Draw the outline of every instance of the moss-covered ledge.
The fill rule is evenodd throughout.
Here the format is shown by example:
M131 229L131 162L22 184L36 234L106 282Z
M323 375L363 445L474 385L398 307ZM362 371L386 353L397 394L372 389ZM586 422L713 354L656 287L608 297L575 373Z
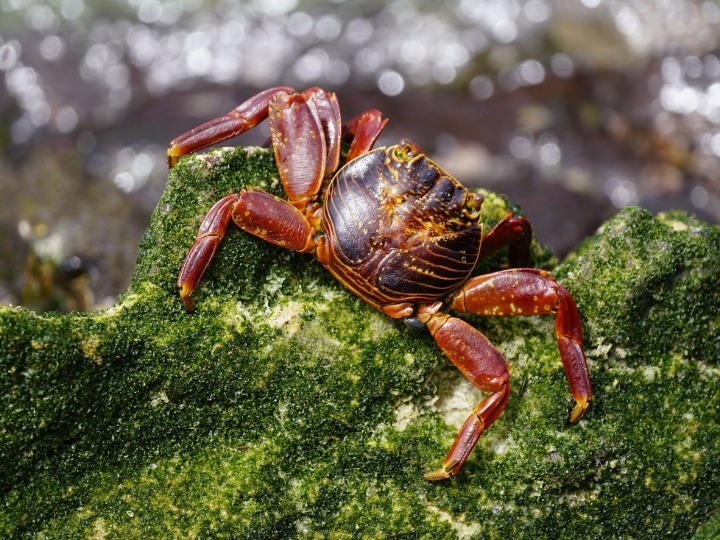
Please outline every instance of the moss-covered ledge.
M142 245L132 286L111 309L101 313L41 316L21 309L0 306L0 538L456 538L689 538L706 520L704 539L719 531L713 512L720 504L720 230L679 213L655 217L639 209L626 209L610 221L554 272L574 295L581 310L596 401L580 425L565 426L569 397L549 319L474 319L474 323L491 337L512 364L513 395L505 413L480 442L460 476L438 485L424 481L421 473L438 466L457 428L478 396L447 363L428 334L412 332L352 297L309 257L282 251L232 229L196 295L197 312L186 314L174 288L177 271L203 214L217 198L247 183L277 190L273 160L267 151L238 149L187 159L174 169ZM486 193L487 221L496 220L506 209L504 200ZM551 269L555 262L536 244L535 263ZM502 265L502 255L487 264Z

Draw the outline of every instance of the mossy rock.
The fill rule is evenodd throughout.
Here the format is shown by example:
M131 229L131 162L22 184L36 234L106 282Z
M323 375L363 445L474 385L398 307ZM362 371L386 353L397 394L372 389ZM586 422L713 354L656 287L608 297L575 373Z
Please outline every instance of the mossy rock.
M558 267L543 247L534 244L534 264L550 269L573 294L581 310L595 402L579 425L565 425L571 397L558 356L551 318L472 318L472 322L495 342L511 364L512 397L506 411L482 439L459 476L441 483L425 482L421 473L438 467L462 420L480 397L445 359L428 333L411 331L353 297L310 257L278 249L232 228L196 295L197 312L186 314L175 289L176 275L202 216L214 201L246 184L279 190L272 155L261 149L236 149L185 159L175 168L142 243L133 284L113 308L100 313L39 315L19 308L0 307L0 537L5 538L610 538L689 538L707 520L699 537L710 538L719 530L712 512L720 506L720 230L682 214L654 216L637 208L623 210ZM506 200L486 192L485 219L490 224L508 211ZM501 253L480 268L483 272L506 264Z

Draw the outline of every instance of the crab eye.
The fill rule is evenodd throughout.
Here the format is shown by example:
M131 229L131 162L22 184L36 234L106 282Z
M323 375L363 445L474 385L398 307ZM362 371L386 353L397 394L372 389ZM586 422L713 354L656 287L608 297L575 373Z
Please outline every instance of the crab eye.
M469 193L467 199L466 206L470 209L478 209L482 206L484 199L483 195L479 193Z
M403 162L410 162L414 158L422 153L422 152L418 146L412 142L404 138L393 150L393 157L397 160Z

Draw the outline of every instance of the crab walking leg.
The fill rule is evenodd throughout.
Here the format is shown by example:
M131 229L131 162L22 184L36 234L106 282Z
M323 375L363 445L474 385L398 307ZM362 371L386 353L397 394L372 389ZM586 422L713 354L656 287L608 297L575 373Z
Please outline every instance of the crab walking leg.
M240 228L249 233L275 245L304 253L313 252L316 247L314 238L316 230L302 213L287 201L258 189L249 189L242 192L232 211L232 217L234 221Z
M446 479L458 473L484 431L488 429L503 411L510 395L508 365L500 353L483 334L462 320L440 313L431 316L426 324L441 350L458 368L470 382L481 390L490 394L475 407L461 428L444 460L442 467L423 476L428 480L433 481Z
M371 150L378 136L387 122L387 119L382 119L382 114L379 110L371 109L358 115L345 124L344 131L345 138L351 140L351 142L346 159L348 162L357 157Z
M592 391L587 363L582 348L582 336L580 316L571 294L545 271L525 268L506 270L472 278L465 285L454 297L451 306L454 310L482 315L499 316L517 316L551 314L555 314L555 330L560 355L575 404L567 420L572 423L577 422L587 409L592 398Z
M279 94L293 93L294 89L290 87L275 87L261 92L250 98L226 114L211 120L183 134L171 141L170 146L167 152L168 165L171 169L182 156L192 153L229 139L252 128L265 119L268 114L268 106L273 97Z
M512 267L525 267L529 265L530 253L529 249L532 239L532 228L530 222L524 217L510 213L495 225L485 236L482 241L480 258L484 258L493 254L498 250L505 246L509 246L509 262Z
M177 282L186 311L193 311L194 304L190 295L195 289L198 282L214 257L222 239L225 235L234 205L239 197L237 193L225 197L214 204L201 223L194 242L188 252L180 270Z
M302 252L313 252L316 247L314 239L315 230L303 214L286 201L260 190L248 189L236 194L228 195L216 203L204 218L199 228L195 241L189 250L179 273L178 282L181 297L187 311L192 311L194 307L191 296L203 274L210 264L226 232L228 224L231 218L245 231L276 245Z

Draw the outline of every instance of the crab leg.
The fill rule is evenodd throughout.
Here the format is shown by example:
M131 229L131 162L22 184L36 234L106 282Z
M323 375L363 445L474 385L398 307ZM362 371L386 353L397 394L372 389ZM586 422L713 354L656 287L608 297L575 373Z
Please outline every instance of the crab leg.
M201 223L195 240L187 254L178 277L181 298L187 311L192 311L194 307L191 296L203 274L212 261L225 234L231 218L245 231L276 245L302 252L313 252L316 247L314 239L315 230L303 214L288 202L261 190L248 189L227 196L215 203Z
M529 221L525 217L515 215L510 213L495 225L485 236L482 241L480 256L482 258L490 256L500 249L505 246L509 246L509 262L512 267L525 267L529 265L529 260L530 256L529 249L532 238L532 228Z
M458 472L475 446L482 433L487 430L503 411L510 395L508 366L501 354L484 335L464 321L443 313L438 313L430 316L426 323L437 344L444 353L458 368L470 382L481 390L490 394L475 407L461 428L444 460L442 467L423 476L428 480L433 481L446 479ZM421 321L427 317L421 314Z
M187 254L179 273L178 282L181 298L187 311L191 311L195 308L190 296L205 271L214 257L227 228L231 215L232 208L239 196L235 194L225 197L214 204L201 223L197 233L196 239Z
M387 122L387 119L382 119L382 114L379 110L371 109L358 115L345 124L344 129L344 135L346 139L351 137L351 144L346 159L348 162L357 157L371 150L378 136Z
M167 152L168 165L171 169L182 156L192 153L229 139L250 129L265 119L268 114L268 105L275 95L293 93L294 89L290 87L277 87L262 91L244 102L226 114L209 121L187 132L171 141L170 146Z
M576 305L570 293L545 271L534 269L511 269L471 278L466 284L453 298L451 308L458 311L491 316L517 316L555 314L555 330L560 355L575 404L567 420L572 423L577 422L587 409L592 398L592 391L587 364L582 348L582 336L580 318Z

